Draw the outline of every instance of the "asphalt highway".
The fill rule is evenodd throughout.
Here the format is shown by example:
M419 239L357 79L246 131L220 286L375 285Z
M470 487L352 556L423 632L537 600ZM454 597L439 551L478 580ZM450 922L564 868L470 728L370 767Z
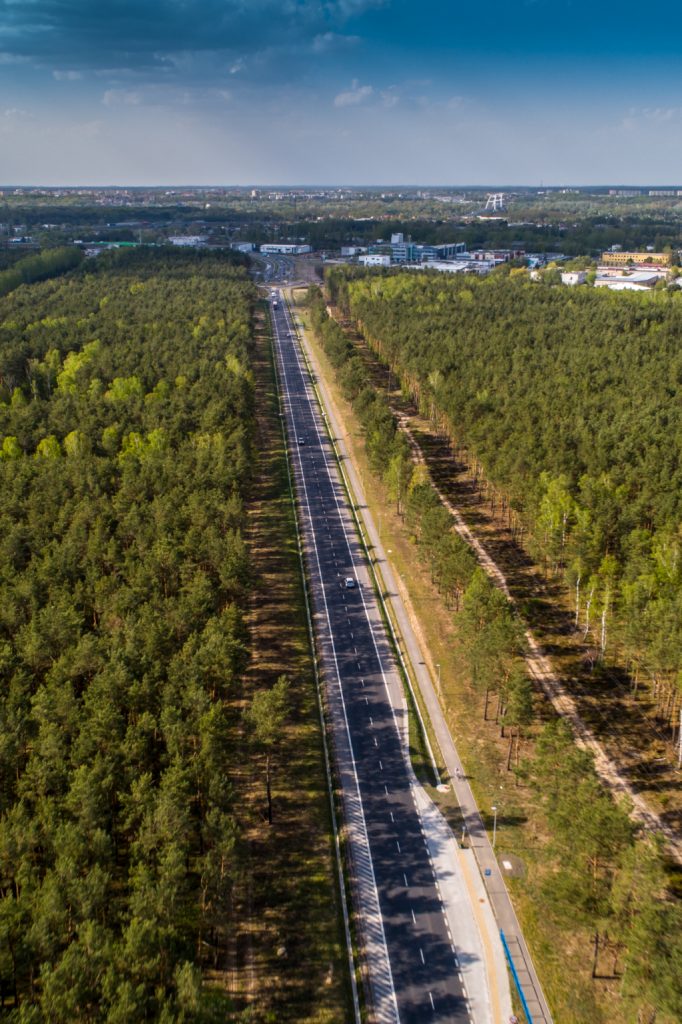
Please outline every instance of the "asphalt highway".
M261 279L263 283L267 284L281 282L291 278L294 267L294 262L292 258L282 255L272 254L262 255L259 253L251 253L251 258L255 265L260 268L255 274L256 277Z
M277 292L277 308L270 304L285 420L294 473L315 626L333 732L336 769L341 785L354 874L353 884L364 945L369 986L378 1022L459 1024L471 1020L460 967L413 794L414 777L406 753L407 720L397 669L369 576L364 553L358 539L316 396L283 297Z

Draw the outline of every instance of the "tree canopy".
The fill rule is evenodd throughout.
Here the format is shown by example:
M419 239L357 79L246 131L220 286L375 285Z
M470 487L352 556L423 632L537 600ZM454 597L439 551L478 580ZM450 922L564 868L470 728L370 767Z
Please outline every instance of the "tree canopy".
M220 942L240 858L239 825L226 776L227 747L240 722L228 708L249 654L242 609L249 584L249 564L242 532L252 456L254 393L248 357L254 287L229 259L164 253L108 257L65 277L15 290L0 302L0 961L2 997L17 1022L214 1020L216 995L200 985L200 967Z
M682 407L679 394L682 383L682 294L663 291L644 295L557 287L504 276L481 279L461 275L356 273L334 269L327 274L331 297L359 326L370 345L400 378L425 414L437 419L456 442L466 447L489 481L504 492L526 523L533 553L564 575L575 596L575 622L605 655L617 636L630 664L652 679L659 712L674 730L679 718L682 653Z

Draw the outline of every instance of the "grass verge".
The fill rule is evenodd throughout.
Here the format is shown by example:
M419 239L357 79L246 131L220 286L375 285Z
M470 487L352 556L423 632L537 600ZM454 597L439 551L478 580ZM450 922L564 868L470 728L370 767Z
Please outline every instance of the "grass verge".
M258 400L258 463L253 497L249 505L249 547L254 575L253 597L248 620L253 657L244 682L243 702L246 707L256 691L270 688L282 673L289 678L291 709L276 755L273 777L273 824L267 823L264 772L240 772L235 783L236 801L242 812L243 839L246 847L245 868L234 919L237 930L233 968L226 982L239 1009L233 1020L327 1024L352 1019L346 951L336 878L332 834L313 662L308 639L305 601L299 567L294 512L291 503L267 320L261 311L258 320L253 362Z

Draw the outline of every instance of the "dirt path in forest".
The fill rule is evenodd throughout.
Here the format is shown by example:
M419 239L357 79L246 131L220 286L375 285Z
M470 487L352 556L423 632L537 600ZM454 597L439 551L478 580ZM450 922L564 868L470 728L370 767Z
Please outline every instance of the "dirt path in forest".
M665 838L675 859L682 864L682 843L675 831L665 824L624 777L587 726L579 713L576 702L556 675L548 658L529 628L524 633L527 644L526 661L530 675L542 688L557 712L570 723L579 746L590 751L594 757L596 770L602 780L620 797L626 797L633 804L632 817L648 830L661 833ZM444 505L452 515L455 530L473 550L481 566L514 606L517 603L509 588L506 577L488 553L485 547L467 525L460 512L442 491L434 485ZM421 448L410 428L408 419L401 414L400 427L409 441L415 461L428 466Z

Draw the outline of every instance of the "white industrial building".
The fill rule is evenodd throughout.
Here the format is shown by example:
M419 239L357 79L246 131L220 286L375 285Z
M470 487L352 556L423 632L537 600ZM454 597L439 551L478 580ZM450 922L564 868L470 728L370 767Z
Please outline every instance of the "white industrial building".
M648 270L641 270L628 273L613 273L612 268L599 267L595 283L596 287L607 287L613 290L638 290L651 289L661 280L667 280L667 275L666 271Z
M467 260L439 261L430 261L420 265L408 264L403 268L421 272L434 270L439 272L454 273L474 273L482 276L488 274L495 266L495 261L473 260Z
M307 244L273 243L269 243L260 245L260 252L263 254L278 255L300 255L312 252L311 246Z
M365 266L371 266L390 267L391 263L391 255L373 254L368 255L363 255L359 256L359 263Z
M255 244L252 242L233 242L230 247L235 251L243 253L249 253L255 251Z
M610 278L606 279L599 279L595 280L595 287L606 287L611 290L618 291L628 290L637 291L650 291L650 286L645 284L638 283L624 278Z
M186 247L201 247L206 245L208 239L206 235L185 235L181 236L170 236L168 239L169 243L175 246Z
M582 284L586 283L587 277L587 272L583 270L581 271L569 271L561 273L561 278L562 284L570 286L582 285Z

